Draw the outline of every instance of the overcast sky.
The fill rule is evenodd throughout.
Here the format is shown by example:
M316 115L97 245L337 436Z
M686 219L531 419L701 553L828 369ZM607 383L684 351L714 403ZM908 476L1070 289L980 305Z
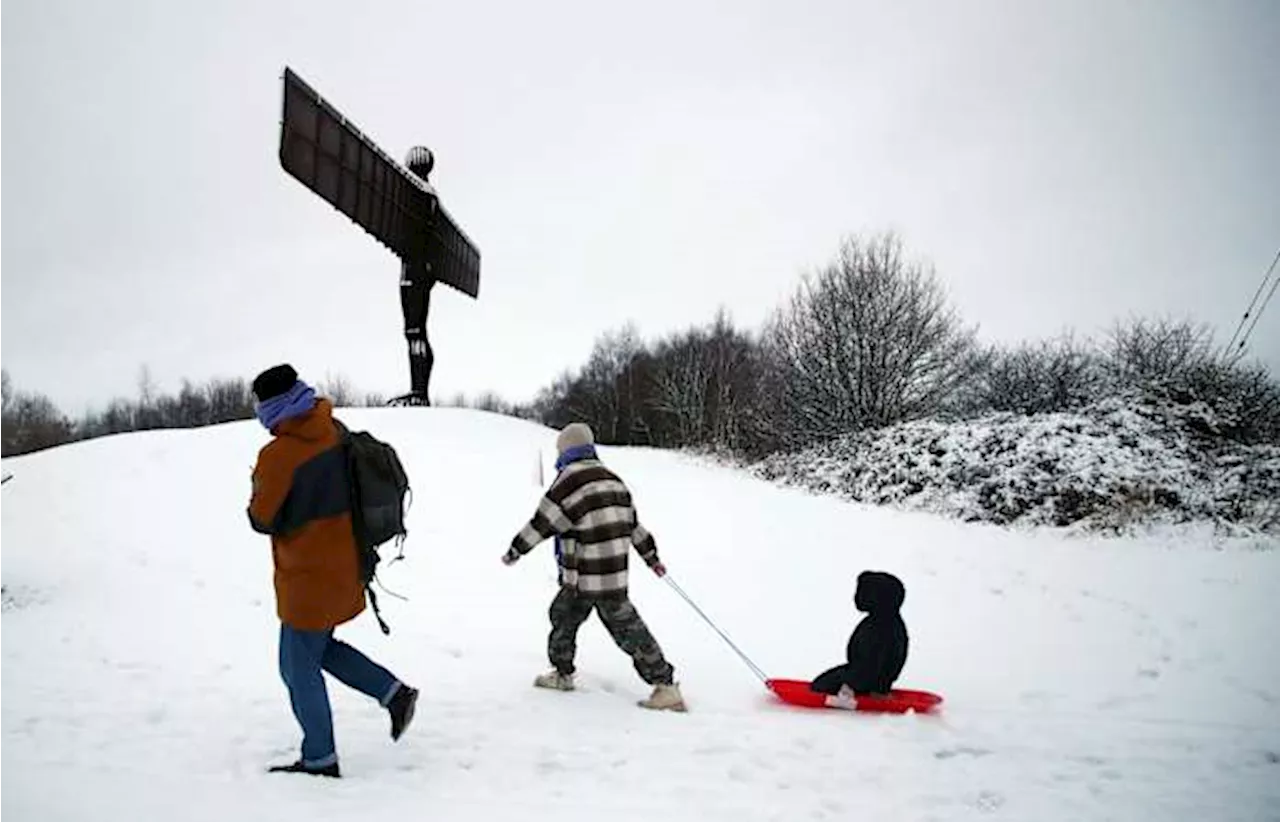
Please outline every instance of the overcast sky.
M1229 2L784 2L506 3L4 0L2 27L2 361L19 387L45 392L72 414L134 391L142 364L170 391L183 377L246 376L286 359L313 381L342 372L361 389L399 395L409 386L394 256L281 170L277 159L282 71L288 64L397 159L418 142L437 154L432 183L483 253L479 301L438 286L432 308L433 394L495 389L518 401L586 357L597 334L633 319L646 337L707 319L723 304L741 324L757 325L807 271L833 256L843 235L898 230L911 254L931 260L960 310L991 341L1050 335L1070 326L1090 333L1129 313L1188 316L1230 333L1280 244L1280 2ZM1252 350L1280 370L1280 296L1255 331Z

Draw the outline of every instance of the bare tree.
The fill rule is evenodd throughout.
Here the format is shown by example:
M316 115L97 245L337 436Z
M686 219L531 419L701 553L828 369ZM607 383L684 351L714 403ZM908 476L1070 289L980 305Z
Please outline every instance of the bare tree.
M74 430L72 424L50 399L42 394L23 394L18 395L12 411L12 426L17 436L12 453L25 453L67 443L74 439Z
M15 388L7 371L3 371L1 376L3 400L2 415L0 422L0 450L3 456L14 456L69 442L74 439L74 426L50 398L42 394L20 391Z
M976 331L963 326L932 269L904 259L900 241L891 234L865 242L846 240L836 260L813 277L806 276L788 304L778 311L766 329L764 343L769 366L762 389L766 399L776 399L764 421L783 446L799 446L853 431L878 427L937 412L968 374Z
M1102 346L1112 379L1119 388L1135 387L1149 389L1174 383L1194 369L1214 359L1211 329L1188 320L1133 318L1114 324Z
M661 445L685 445L704 442L708 390L710 386L710 365L703 336L697 331L659 343L654 355L655 365L653 380L654 394L648 408L660 417Z
M674 335L659 343L653 352L652 395L647 408L656 417L652 426L659 432L658 443L665 445L712 445L728 448L738 447L743 437L744 417L754 385L750 372L754 362L755 344L748 336L734 328L732 321L722 308L710 325Z
M1089 342L1079 340L1068 331L1058 338L1032 343L1025 343L1011 349L989 349L981 363L975 369L975 378L964 393L968 413L1006 411L1024 414L1046 413L1076 409L1098 399L1106 393L1106 363Z
M134 407L132 416L133 420L131 430L147 430L162 427L164 422L157 400L155 383L148 365L144 364L139 369L137 381L138 399Z
M637 401L643 389L630 365L645 351L634 325L629 324L619 331L607 333L597 340L586 364L576 379L572 380L565 400L569 416L591 424L600 443L630 443L630 437L640 405Z
M199 390L188 380L184 380L177 399L178 413L182 425L186 427L193 427L207 425L212 421L211 412L211 407L207 394Z
M238 420L251 419L254 415L251 387L243 378L234 378L230 379L212 379L205 389L209 405L210 422L214 424Z
M749 411L754 401L752 394L757 385L755 374L759 359L757 342L749 335L735 328L728 314L723 309L718 312L709 329L709 344L711 387L709 394L707 429L711 443L723 448L740 449L746 444Z
M329 398L335 407L349 407L357 404L357 394L348 378L344 375L331 375L326 372L326 376L321 388L320 393Z

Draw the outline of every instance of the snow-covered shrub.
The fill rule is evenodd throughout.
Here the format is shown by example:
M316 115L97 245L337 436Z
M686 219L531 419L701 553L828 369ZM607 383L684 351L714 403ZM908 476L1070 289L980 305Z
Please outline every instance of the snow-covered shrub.
M847 436L798 452L772 455L752 465L749 470L761 477L861 501L941 512L972 521L1025 525L1072 526L1101 530L1120 530L1153 523L1213 522L1280 534L1280 445L1239 443L1223 435L1228 425L1208 403L1161 401L1137 395L1110 397L1076 411L1030 415L998 413L963 422L916 421Z

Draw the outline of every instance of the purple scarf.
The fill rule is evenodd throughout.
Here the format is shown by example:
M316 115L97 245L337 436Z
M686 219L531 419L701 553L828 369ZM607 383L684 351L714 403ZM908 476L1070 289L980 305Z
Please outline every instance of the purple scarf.
M263 427L270 431L282 422L302 415L310 411L316 403L315 390L299 379L287 392L257 404L255 408L256 416Z

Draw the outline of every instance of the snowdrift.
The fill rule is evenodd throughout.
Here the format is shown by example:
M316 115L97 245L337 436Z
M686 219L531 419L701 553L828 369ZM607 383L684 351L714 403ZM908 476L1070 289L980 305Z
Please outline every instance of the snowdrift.
M294 757L299 736L278 673L269 548L245 522L250 466L266 435L253 423L113 436L4 461L15 478L2 488L2 813L4 820L279 820L297 819L600 820L991 819L1263 819L1280 817L1280 657L1271 651L1280 614L1280 552L1204 551L1193 541L1066 539L819 497L672 453L604 448L603 457L628 480L673 578L771 678L807 678L838 661L854 622L853 581L864 568L889 570L904 579L911 653L899 684L945 694L940 716L801 709L779 703L669 586L637 567L631 595L673 663L691 711L656 715L634 706L648 691L593 617L579 639L580 692L565 694L534 690L531 679L546 667L544 648L556 572L549 543L510 569L499 558L550 476L554 432L524 421L456 409L341 410L339 416L396 444L414 485L405 561L386 567L382 582L405 599L379 597L393 633L385 638L369 613L338 632L423 691L415 724L398 744L389 742L385 713L335 682L330 689L344 778L331 783L264 773L266 765Z
M1234 444L1218 434L1215 416L1207 406L1110 399L1076 412L1029 416L997 414L970 421L950 422L918 421L851 436L795 453L774 455L748 468L762 478L868 503L892 505L1000 525L1074 527L1081 530L1123 532L1154 525L1208 523L1231 535L1260 535L1272 546L1280 544L1280 446Z

